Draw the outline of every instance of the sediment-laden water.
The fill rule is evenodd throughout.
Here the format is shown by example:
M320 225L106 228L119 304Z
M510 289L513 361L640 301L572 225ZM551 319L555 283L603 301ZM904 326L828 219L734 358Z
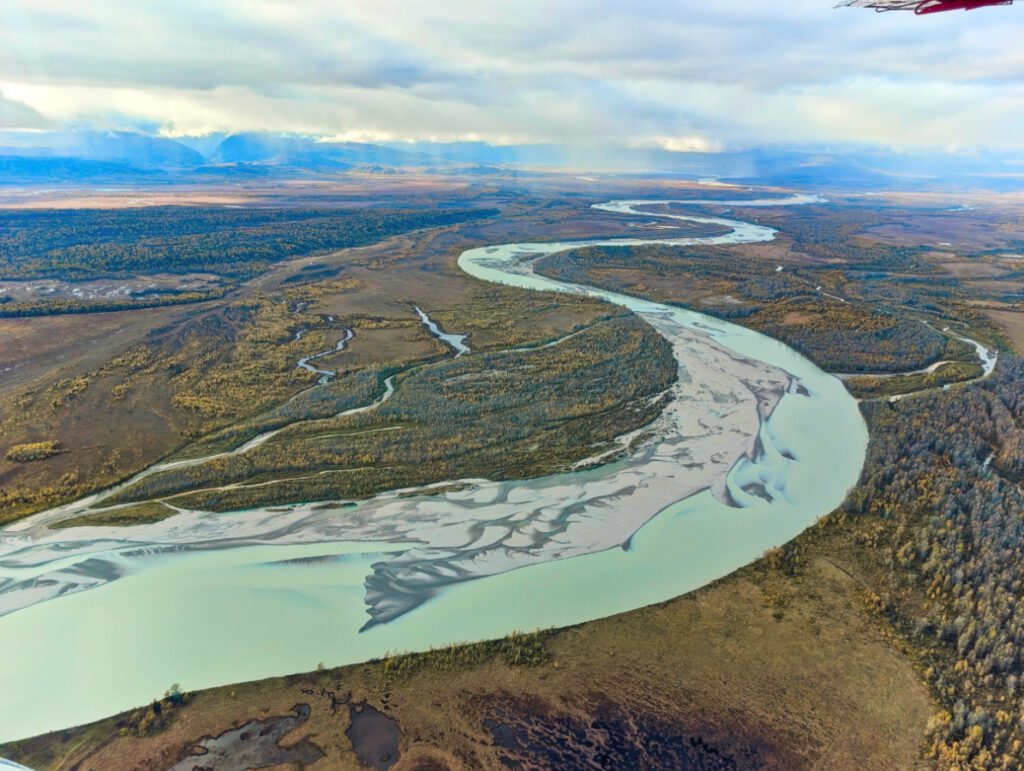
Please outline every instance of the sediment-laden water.
M639 239L504 245L471 250L460 256L461 269L481 279L532 289L584 292L632 309L671 342L680 367L671 402L654 424L620 440L627 452L614 462L527 481L460 480L437 495L383 494L352 508L323 503L222 514L190 511L148 526L49 531L45 523L81 510L69 505L0 531L0 625L0 742L80 723L146 702L175 682L191 689L359 661L388 653L498 636L514 631L573 624L671 598L721 577L795 535L840 504L860 472L868 436L856 405L841 383L786 346L759 334L694 312L537 276L531 268L537 257L584 245L663 243L682 245L750 243L771 240L776 231L754 223L649 210L661 201L624 201L597 206L600 210L722 225L731 231L711 238ZM717 204L747 207L821 202L811 196Z

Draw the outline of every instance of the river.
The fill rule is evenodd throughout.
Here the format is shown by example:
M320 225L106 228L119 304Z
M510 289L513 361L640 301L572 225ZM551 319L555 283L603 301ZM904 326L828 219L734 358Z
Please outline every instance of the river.
M495 637L514 631L574 624L669 599L721 577L790 539L839 505L860 474L868 436L856 404L842 384L781 343L740 327L689 311L587 287L569 285L533 274L532 263L541 256L585 244L642 244L653 239L608 239L583 242L509 244L466 251L459 267L476 278L532 289L584 292L632 309L671 342L681 371L664 413L648 429L620 439L629 452L613 462L528 481L459 480L436 495L383 494L353 507L326 502L222 514L187 511L154 525L48 531L47 512L0 531L0 618L0 742L85 722L149 701L177 681L188 690L366 660L389 653ZM596 206L598 210L721 225L730 232L709 238L664 238L652 242L685 245L753 243L774 239L773 229L737 220L637 210L662 201L623 201ZM817 204L821 199L802 196L764 201L704 202L740 206Z

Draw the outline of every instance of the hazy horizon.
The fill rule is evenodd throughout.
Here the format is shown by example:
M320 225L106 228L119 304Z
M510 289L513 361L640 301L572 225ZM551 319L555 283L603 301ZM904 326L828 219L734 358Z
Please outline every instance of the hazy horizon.
M1021 151L1024 140L1017 129L1024 117L1024 55L1020 48L1024 19L1015 7L929 17L832 8L832 0L804 0L770 5L744 0L723 7L654 0L623 7L603 0L518 4L515 9L450 0L416 8L400 2L269 2L180 3L173 7L140 7L119 0L81 5L68 0L12 1L0 9L0 130L123 130L170 138L257 131L373 143L444 142L725 152L761 146L830 147L868 146L910 151Z

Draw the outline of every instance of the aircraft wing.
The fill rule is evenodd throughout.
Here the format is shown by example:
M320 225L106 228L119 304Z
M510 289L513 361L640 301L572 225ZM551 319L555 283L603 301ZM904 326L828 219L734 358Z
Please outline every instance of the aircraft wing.
M972 10L983 7L998 5L1012 5L1014 0L845 0L836 7L861 7L874 9L879 12L890 11L911 11L919 15L958 10Z
M900 10L914 10L923 3L919 0L845 0L835 7L859 7L872 8L879 11Z

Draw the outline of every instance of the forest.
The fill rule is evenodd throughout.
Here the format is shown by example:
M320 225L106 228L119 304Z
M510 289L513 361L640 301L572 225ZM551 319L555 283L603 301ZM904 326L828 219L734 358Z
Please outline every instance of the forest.
M1024 751L1024 529L1024 497L1020 485L1024 472L1024 360L1005 353L993 378L948 392L936 392L894 403L866 402L863 406L871 437L863 478L838 516L857 527L861 547L878 551L889 572L883 587L868 593L871 605L898 629L921 659L921 668L936 700L944 707L929 723L929 755L941 768L1017 768Z
M852 286L847 276L833 265L779 266L756 257L745 256L730 249L710 247L698 248L653 245L636 247L587 247L550 256L538 262L537 272L567 281L596 284L612 290L669 302L740 323L782 341L830 371L855 374L900 372L922 368L941 358L970 359L971 349L916 319L890 310L891 305L861 300L862 288Z
M339 418L315 419L294 423L266 443L245 453L151 475L104 501L109 504L175 496L173 503L215 510L230 510L252 506L367 496L382 490L465 477L526 478L566 468L573 462L595 454L617 436L651 422L662 406L651 398L665 391L676 377L676 364L667 341L641 320L622 312L600 321L553 347L494 351L422 365L396 377L394 396L375 410ZM208 489L237 483L245 485L228 489Z
M98 210L0 210L0 279L17 280L52 278L75 281L165 273L211 272L235 282L254 276L276 262L291 257L370 244L387 237L417 229L444 226L494 215L495 210L455 208L409 209L360 208L356 209L246 209L169 206L136 209ZM209 291L149 294L111 300L86 301L67 298L0 303L0 317L117 310L212 299L225 295L226 287Z
M290 282L278 290L218 304L152 329L139 341L91 369L66 373L49 383L13 392L0 400L0 523L10 521L112 485L164 457L175 459L203 456L234 449L259 434L301 421L325 420L354 407L370 404L383 393L383 379L401 372L405 378L424 365L450 357L450 350L427 332L409 304L379 305L379 313L354 313L344 310L364 292L364 283L342 272L341 277L303 285ZM540 344L611 318L619 311L591 298L552 293L521 293L510 288L472 285L456 309L438 310L435 317L446 328L471 334L474 354ZM317 386L320 376L295 366L301 357L333 347L346 330L355 332L350 349L323 361L324 368L338 372L327 384ZM142 507L97 515L119 523L134 517L146 522L167 509ZM43 458L32 445L51 440L60 442L57 454ZM390 347L381 358L373 348L383 338ZM457 431L454 422L444 430Z
M84 300L61 298L51 298L27 301L16 301L9 297L0 300L0 318L17 318L63 314L79 314L123 311L193 303L223 298L229 290L225 287L198 292L192 291L170 291L158 293L139 293L127 298L117 299Z

